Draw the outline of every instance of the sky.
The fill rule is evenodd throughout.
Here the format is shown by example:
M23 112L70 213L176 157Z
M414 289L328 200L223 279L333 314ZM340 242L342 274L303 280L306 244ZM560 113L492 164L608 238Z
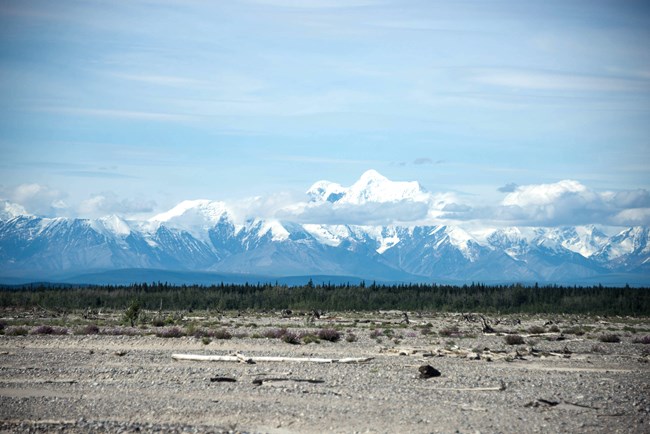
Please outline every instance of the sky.
M187 199L208 199L250 204L269 213L305 198L303 193L316 181L325 179L349 186L370 168L395 181L417 181L433 195L448 197L446 213L435 216L459 221L554 225L568 223L619 225L650 224L650 6L646 1L556 0L533 1L289 0L202 0L60 1L0 0L0 199L22 206L29 213L46 216L97 217L102 215L151 216Z

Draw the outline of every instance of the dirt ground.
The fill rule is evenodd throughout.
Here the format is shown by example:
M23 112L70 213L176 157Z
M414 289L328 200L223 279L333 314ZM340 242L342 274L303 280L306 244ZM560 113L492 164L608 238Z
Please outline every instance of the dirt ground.
M346 313L324 315L319 318L298 314L217 313L176 319L176 324L160 327L116 328L116 315L49 317L41 313L4 311L2 321L4 334L0 336L0 432L257 432L280 433L352 432L531 433L563 432L650 433L650 344L650 323L647 318L606 318L550 315L486 317L495 332L483 333L484 321L477 315L410 313L407 325L402 312ZM171 357L178 353L200 355L242 355L242 359L264 356L323 358L373 358L361 363L180 361ZM337 329L341 340L314 342L322 329ZM166 338L157 336L173 327L193 336ZM420 378L420 366L429 365L441 373L431 378ZM505 340L516 333L524 343L510 344ZM54 323L54 335L38 326ZM99 334L84 328L97 323ZM283 338L289 331L297 339Z

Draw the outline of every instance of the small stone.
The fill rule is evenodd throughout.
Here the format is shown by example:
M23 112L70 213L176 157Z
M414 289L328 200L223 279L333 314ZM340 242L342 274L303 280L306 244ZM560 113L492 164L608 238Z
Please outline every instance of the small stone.
M429 365L423 365L419 367L419 370L420 374L419 378L424 379L441 376L441 372Z

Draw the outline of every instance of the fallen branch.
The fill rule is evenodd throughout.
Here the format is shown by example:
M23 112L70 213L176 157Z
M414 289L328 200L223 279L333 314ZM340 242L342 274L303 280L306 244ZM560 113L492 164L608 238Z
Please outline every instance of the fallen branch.
M267 382L280 382L285 381L302 382L306 383L317 384L324 383L324 380L318 379L305 379L295 378L279 377L274 378L258 378L253 380L253 384L257 385L261 385Z
M248 357L240 354L223 356L217 355L203 355L181 354L172 354L172 358L176 360L211 361L240 362L248 363L265 362L301 362L324 363L345 363L349 364L356 363L362 363L367 362L373 359L372 357L335 359L329 358L316 358L294 357L270 356L258 356Z
M490 387L465 388L432 388L427 390L450 391L502 391L506 390L506 385L502 380L500 386Z
M468 388L440 388L426 389L428 390L449 391L501 391L505 390L505 389L499 386L500 387L490 387Z
M238 381L234 378L228 377L214 377L210 378L211 383L212 382L234 382Z

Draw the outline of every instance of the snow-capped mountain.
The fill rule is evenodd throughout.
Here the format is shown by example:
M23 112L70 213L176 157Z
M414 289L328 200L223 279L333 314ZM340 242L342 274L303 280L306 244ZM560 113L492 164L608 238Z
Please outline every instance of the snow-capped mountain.
M409 182L398 182L390 180L374 170L367 170L354 184L347 188L335 183L327 181L318 181L306 192L312 202L320 202L325 201L342 204L362 204L370 202L384 203L389 202L397 202L407 200L419 202L425 202L429 200L429 196L421 187L417 181Z
M114 215L93 219L43 218L19 213L21 209L5 203L0 219L0 281L15 278L26 280L64 279L70 275L126 269L182 270L274 276L310 275L350 276L387 281L530 282L650 283L650 247L647 227L627 228L612 236L593 226L550 228L498 228L474 234L454 226L378 226L303 224L288 221L257 219L236 222L226 203L206 200L183 201L168 211L144 221L130 221ZM391 181L374 171L368 171L349 188L323 180L316 183L306 192L311 201L350 204L362 204L372 202L416 202L429 200L429 195L416 183Z

